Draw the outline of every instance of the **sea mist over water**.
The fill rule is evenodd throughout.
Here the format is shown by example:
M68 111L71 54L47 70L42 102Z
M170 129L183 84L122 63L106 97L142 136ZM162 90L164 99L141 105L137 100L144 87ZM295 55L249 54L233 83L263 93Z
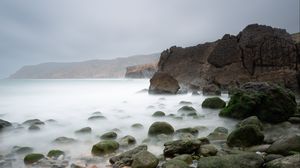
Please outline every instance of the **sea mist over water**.
M71 160L75 160L80 157L91 156L91 151L92 145L100 141L98 136L115 128L120 129L118 133L118 138L128 135L134 136L137 140L137 144L141 144L143 140L147 138L148 127L155 121L167 121L176 129L188 127L203 126L209 127L207 131L200 131L199 137L206 136L215 128L219 126L223 126L230 129L235 125L235 121L218 117L218 110L202 109L201 104L205 97L203 96L193 96L189 94L169 96L157 95L150 95L146 92L137 92L149 87L149 79L102 79L100 80L0 80L0 118L15 123L15 127L20 127L17 129L6 130L0 134L0 154L9 154L14 146L28 146L34 148L34 152L46 154L50 149L60 149L66 151L67 155ZM182 120L177 120L171 117L155 118L151 116L155 111L161 110L167 114L177 114L177 110L184 105L179 104L180 101L189 101L193 103L193 107L198 111L198 115L204 115L197 119L189 118ZM53 123L46 122L39 131L29 131L27 126L22 125L16 126L29 119L39 119L42 121L53 119L57 121ZM66 145L58 145L51 142L55 139L55 138L63 136L77 139L79 143ZM88 121L88 119L95 111L99 111L108 119L95 121ZM92 133L85 135L78 135L73 132L87 126L92 127ZM163 145L149 145L149 151L158 155L162 153ZM16 155L15 167L23 167L23 155ZM142 123L145 129L139 130L135 130L130 127L135 123ZM228 95L222 95L222 100L228 100Z

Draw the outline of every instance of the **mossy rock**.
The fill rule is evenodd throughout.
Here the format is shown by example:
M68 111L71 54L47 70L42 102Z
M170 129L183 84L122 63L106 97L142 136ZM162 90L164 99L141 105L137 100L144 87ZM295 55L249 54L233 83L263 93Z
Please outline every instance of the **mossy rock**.
M102 139L107 140L112 140L117 138L117 133L112 131L105 133L99 137Z
M256 116L262 121L273 123L277 123L285 121L289 119L297 110L297 105L295 99L295 95L291 92L279 86L271 84L265 83L257 83L251 82L245 84L238 90L234 91L227 106L218 114L221 116L230 117L239 119L243 119L252 116Z
M169 123L165 122L156 122L154 123L150 126L150 127L148 131L148 135L151 136L156 136L160 134L172 135L174 133L174 129Z
M233 147L248 147L250 146L262 144L264 139L264 135L263 134L257 126L253 125L246 125L236 129L228 135L227 142L228 146Z
M164 117L165 115L165 113L161 111L157 111L153 113L152 116L155 117Z
M27 164L32 164L44 158L45 158L43 154L36 153L32 153L27 155L24 157L24 163Z
M105 140L103 141L102 141L94 145L93 146L91 152L93 155L97 156L101 156L115 152L119 147L119 143L115 141L111 140Z
M210 97L212 98L207 98L203 101L202 106L204 108L219 109L224 108L226 106L226 102L221 99L222 98L216 97Z
M62 155L66 155L65 154L63 151L59 150L52 150L48 152L47 157L54 158L56 159Z
M88 118L89 121L93 121L106 119L106 117L104 116L99 116L101 115L97 116L92 116Z

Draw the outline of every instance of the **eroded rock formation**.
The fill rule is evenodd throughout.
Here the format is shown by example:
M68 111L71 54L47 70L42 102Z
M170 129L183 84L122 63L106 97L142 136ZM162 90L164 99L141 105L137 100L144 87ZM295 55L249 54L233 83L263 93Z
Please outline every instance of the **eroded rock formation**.
M294 89L298 89L297 72L299 64L299 46L289 33L282 29L274 28L263 25L253 24L249 25L236 36L227 34L221 39L214 42L206 43L191 47L183 48L174 46L162 52L158 65L158 72L163 72L168 74L175 78L180 83L194 88L196 86L201 88L209 84L214 84L222 88L228 88L237 86L250 81L261 81L277 83L288 88Z

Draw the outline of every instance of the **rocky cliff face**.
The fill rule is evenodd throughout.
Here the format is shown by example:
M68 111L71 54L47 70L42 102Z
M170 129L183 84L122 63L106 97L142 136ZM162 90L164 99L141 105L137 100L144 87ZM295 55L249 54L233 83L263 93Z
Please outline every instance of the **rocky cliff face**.
M261 81L274 82L293 89L298 88L296 75L299 64L299 50L291 35L284 30L263 25L253 24L248 26L237 35L224 35L222 39L210 43L200 44L196 46L184 48L178 47L172 47L162 52L158 65L158 72L162 72L167 73L174 77L181 84L195 88L202 87L209 84L215 84L222 88L226 88L240 85L246 82L253 81Z
M157 63L153 63L151 64L147 64L132 66L126 68L126 72L125 77L128 78L151 78L157 70Z

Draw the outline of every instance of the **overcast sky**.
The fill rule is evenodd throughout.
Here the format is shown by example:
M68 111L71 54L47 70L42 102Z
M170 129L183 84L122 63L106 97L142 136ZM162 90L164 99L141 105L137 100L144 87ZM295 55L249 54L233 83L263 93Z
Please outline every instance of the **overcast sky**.
M287 29L289 33L299 32L299 0L0 0L0 78L5 77L24 65L53 61L78 61L92 59L106 59L141 54L146 54L159 52L173 45L182 46L189 46L208 41L213 41L222 37L224 33L236 34L250 23L259 23Z

